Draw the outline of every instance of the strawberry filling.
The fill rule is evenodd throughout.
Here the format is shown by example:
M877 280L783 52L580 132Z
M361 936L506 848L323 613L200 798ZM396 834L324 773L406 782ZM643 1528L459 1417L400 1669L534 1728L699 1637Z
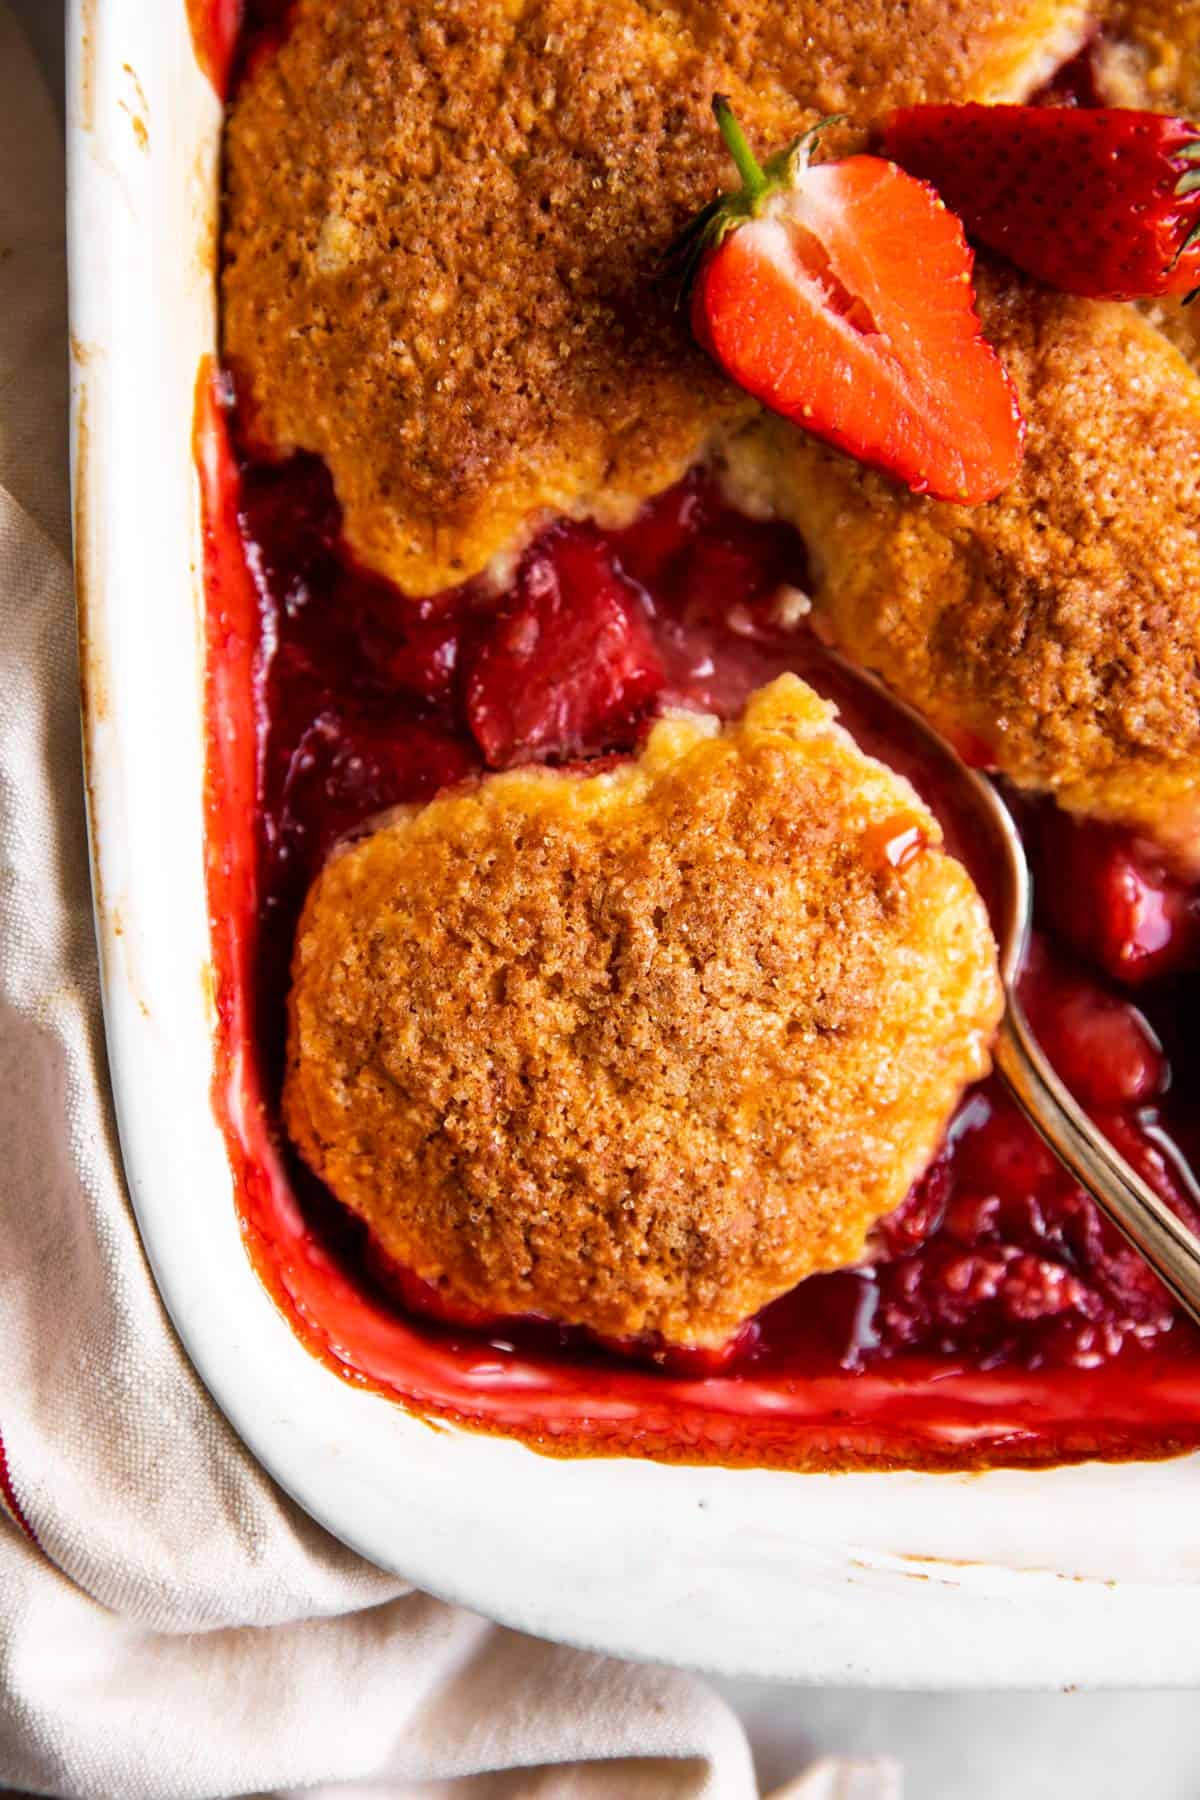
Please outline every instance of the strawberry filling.
M477 636L466 681L465 708L470 728L490 767L502 767L523 760L570 757L630 745L647 710L664 685L664 670L652 638L646 605L639 591L619 569L599 533L584 527L557 526L537 553L522 560L509 598Z
M813 1279L760 1314L722 1352L668 1350L658 1343L593 1344L538 1320L495 1321L386 1260L296 1159L288 1158L277 1117L291 935L311 875L335 841L395 804L418 804L489 764L625 750L657 705L689 702L727 715L782 668L794 668L841 704L863 746L923 784L920 756L867 709L855 706L806 623L804 548L789 529L738 517L697 474L648 506L627 532L559 526L530 548L499 604L479 583L417 605L352 565L325 468L303 456L274 467L230 455L225 422L202 392L210 631L209 879L219 1020L215 1097L228 1139L250 1254L302 1337L354 1383L380 1387L432 1412L534 1437L538 1443L784 1464L847 1455L874 1461L1042 1460L1143 1453L1200 1443L1200 1340L992 1081L969 1093L948 1131L942 1153L877 1235L869 1266ZM888 312L842 227L857 211L856 174L825 182L837 205L803 205L779 220L786 242L754 258L755 314L737 336L744 287L713 288L713 321L697 313L697 331L737 378L806 425L815 396L843 438L832 438L932 492L977 498L1008 480L1020 452L1019 420L995 367L973 359L968 307L938 318L930 342L907 361L906 320L925 326L918 238L878 207L864 243L885 253L893 239L891 294L911 276L905 309ZM1200 994L1200 895L1124 834L1023 808L1024 824L1038 871L1041 947L1024 994L1059 1072L1152 1185L1196 1223L1200 1058L1193 1017ZM192 0L221 91L284 31L291 0ZM931 453L913 398L944 408L951 454L973 444L975 467L950 464L928 480ZM1097 98L1090 57L1082 55L1046 99L1093 106ZM979 375L967 396L937 387L952 324L961 364ZM925 785L986 896L989 872L975 857L970 829ZM858 387L871 408L835 414L842 386ZM816 348L807 373L796 362L797 325ZM986 764L987 745L961 746Z
M953 844L988 890L966 820L955 817L922 768L918 749L844 685L807 623L805 549L791 528L734 514L700 471L648 505L626 531L555 525L528 549L499 600L477 582L418 606L353 566L340 547L338 510L325 471L309 457L275 467L246 462L239 473L241 528L258 575L263 730L257 1055L272 1102L277 1098L290 939L307 884L333 841L392 805L418 802L489 764L568 759L629 749L658 704L669 700L733 714L753 689L790 666L835 698L862 744L923 785ZM601 1344L538 1320L494 1320L385 1260L304 1168L291 1165L293 1189L311 1225L363 1287L441 1332L502 1336L514 1354L622 1367L640 1360L677 1377L730 1373L749 1384L783 1370L885 1368L919 1355L980 1368L1097 1367L1169 1338L1190 1355L1191 1335L1160 1288L1067 1178L993 1081L966 1097L939 1158L896 1214L880 1226L870 1266L812 1280L764 1312L720 1352L687 1352L648 1342ZM1180 1146L1190 1144L1197 1063L1183 996L1200 963L1200 899L1122 833L1071 821L1048 805L1022 809L1042 897L1043 942L1026 981L1029 1015L1064 1080L1170 1202L1191 1218L1197 1198Z
M1028 811L1026 830L1033 868L1048 919L1063 942L1118 983L1136 987L1193 966L1200 960L1200 890L1172 871L1160 851L1118 829L1068 819L1050 807ZM1089 894L1093 904L1080 908L1075 896Z

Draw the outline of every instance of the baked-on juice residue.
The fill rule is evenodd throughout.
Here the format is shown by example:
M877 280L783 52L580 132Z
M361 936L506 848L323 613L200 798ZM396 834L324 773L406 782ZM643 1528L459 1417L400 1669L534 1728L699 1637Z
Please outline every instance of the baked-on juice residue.
M287 690L279 673L280 642L293 657L313 647L286 643L287 621L270 607L270 556L256 555L257 582L246 561L245 534L302 505L316 511L331 504L319 471L257 470L238 459L232 396L223 375L208 364L197 385L196 453L204 500L208 654L207 871L217 1007L214 1106L227 1141L247 1248L260 1277L309 1351L346 1380L389 1396L420 1414L514 1436L545 1453L638 1455L668 1460L797 1468L966 1467L1168 1455L1200 1444L1200 1358L1194 1333L1181 1320L1089 1359L1087 1326L1073 1320L1072 1355L1054 1356L1054 1319L1039 1321L1037 1343L1052 1350L1024 1360L948 1327L943 1341L887 1346L880 1337L881 1292L891 1292L891 1319L904 1317L896 1297L972 1264L961 1246L989 1227L965 1213L1001 1202L964 1191L964 1171L987 1162L1023 1181L1034 1141L990 1087L969 1096L952 1128L949 1149L892 1224L887 1268L816 1279L762 1314L745 1354L724 1371L697 1378L622 1360L541 1327L476 1333L406 1316L373 1274L360 1237L293 1163L277 1122L282 993L294 902L263 844L280 833L277 733L288 747ZM1144 1160L1162 1139L1159 1179L1181 1178L1157 1109L1131 1106L1110 1116ZM1050 958L1034 974L1054 1017L1097 1002ZM694 485L652 517L646 537L623 547L630 558L677 527L670 514L706 517L703 488ZM1133 1012L1116 1001L1110 1024L1117 1050L1127 1045ZM403 778L418 798L436 776L409 763ZM422 757L444 740L418 724L414 742ZM797 656L810 679L821 680L817 645ZM1066 1208L1067 1227L1092 1230L1093 1214ZM843 710L872 750L870 719ZM353 572L341 571L343 604L354 607ZM338 701L335 637L326 702ZM338 621L324 616L318 650ZM296 511L298 535L313 522Z

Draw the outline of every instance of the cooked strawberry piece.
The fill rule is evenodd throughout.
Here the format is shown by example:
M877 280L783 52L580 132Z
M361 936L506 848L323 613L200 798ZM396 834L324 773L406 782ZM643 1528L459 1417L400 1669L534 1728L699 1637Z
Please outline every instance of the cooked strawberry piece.
M929 187L882 159L865 155L816 165L809 161L814 133L760 170L723 102L716 101L718 119L747 185L696 222L697 262L690 313L696 337L734 381L773 410L825 440L936 498L974 504L993 498L1012 481L1020 464L1024 431L1013 387L979 327L971 284L972 258L960 225Z
M892 114L882 138L886 152L911 173L934 183L946 204L961 216L969 233L1039 279L1068 293L1122 299L1185 293L1200 284L1200 130L1187 120L1148 112L1111 108L966 105L909 107Z
M490 766L498 767L540 758L565 758L633 743L640 722L664 681L639 591L620 574L598 533L582 526L563 526L548 534L522 564L510 600L499 613L473 656L466 687L468 720Z
M1023 1204L1049 1190L1060 1174L1060 1164L1006 1094L997 1091L973 1115L956 1148L955 1177L969 1192L998 1196L1002 1203Z
M1028 827L1039 905L1053 929L1087 960L1124 984L1139 984L1171 972L1200 967L1200 886L1187 883L1167 869L1160 853L1121 830L1087 820L1076 820L1049 806L1031 816Z
M926 1240L943 1222L952 1188L951 1157L943 1150L913 1187L897 1209L878 1223L872 1235L871 1247L875 1260L894 1259L912 1250Z
M687 617L692 620L735 620L735 629L769 629L780 588L807 590L810 581L807 560L793 530L786 525L739 519L735 515L710 532L681 559L679 583L687 599Z
M416 608L411 602L400 600L389 584L378 584L387 591L387 608L362 604L362 594L336 595L343 617L355 619L359 640L372 666L387 687L440 707L448 707L455 701L458 690L458 670L463 643L468 640L475 620L456 606Z
M948 1161L950 1194L941 1227L905 1254L903 1242L890 1247L894 1258L875 1267L878 1301L873 1317L877 1351L885 1356L906 1349L974 1354L984 1365L1015 1359L1093 1367L1118 1353L1128 1339L1148 1339L1171 1328L1175 1314L1169 1297L1146 1264L1064 1172L994 1081L975 1094L964 1109ZM1120 1150L1190 1225L1196 1222L1197 1210L1166 1139L1158 1141L1153 1108L1096 1110L1097 1122Z
M277 808L282 837L288 839L288 857L305 867L296 871L307 879L339 837L392 806L428 800L442 787L454 784L472 771L472 759L458 738L402 715L349 705L320 712L292 751Z
M460 622L452 616L418 621L398 631L390 641L380 636L372 639L374 658L388 684L404 692L445 706L453 698L460 643Z
M724 512L711 475L694 468L682 481L644 503L633 523L612 538L622 571L639 584L658 593L676 591L679 571L698 541L706 542L709 514Z

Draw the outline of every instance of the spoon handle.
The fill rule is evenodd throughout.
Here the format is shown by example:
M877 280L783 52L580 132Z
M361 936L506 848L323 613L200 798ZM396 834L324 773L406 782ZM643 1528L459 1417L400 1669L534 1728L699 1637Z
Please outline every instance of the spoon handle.
M1038 1045L1018 1000L1011 994L994 1051L995 1063L1016 1102L1056 1156L1157 1274L1177 1302L1196 1323L1200 1325L1200 1240L1113 1148L1064 1087Z

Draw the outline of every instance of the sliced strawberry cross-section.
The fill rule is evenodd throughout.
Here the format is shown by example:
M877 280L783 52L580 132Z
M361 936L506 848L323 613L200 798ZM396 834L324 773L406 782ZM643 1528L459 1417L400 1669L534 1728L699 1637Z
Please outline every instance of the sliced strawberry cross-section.
M745 185L699 214L685 246L692 258L691 317L695 337L739 386L801 427L935 498L973 504L996 497L1015 478L1023 450L1023 426L1014 388L993 349L982 337L971 284L972 258L961 225L929 186L878 157L859 155L814 165L810 155L821 125L760 169L725 101L718 95L713 108Z
M630 745L649 706L663 685L664 676L639 590L620 573L598 533L582 525L562 525L543 537L521 564L512 595L474 651L466 683L466 710L471 729L492 768L545 758L566 758Z

